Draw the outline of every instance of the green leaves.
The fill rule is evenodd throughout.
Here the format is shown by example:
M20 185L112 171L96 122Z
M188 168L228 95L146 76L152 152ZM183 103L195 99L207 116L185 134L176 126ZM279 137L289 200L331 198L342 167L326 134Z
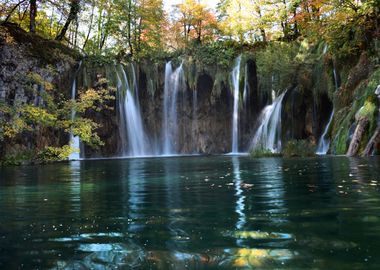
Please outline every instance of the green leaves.
M100 126L85 115L92 111L97 112L101 110L110 110L108 103L116 98L112 93L116 90L111 87L107 88L107 80L99 78L96 88L80 89L78 100L65 99L52 88L46 89L46 83L39 74L33 73L27 75L28 81L37 86L37 88L43 86L45 90L33 91L34 98L43 99L37 105L31 104L8 104L4 102L0 102L0 141L6 140L10 142L18 140L23 136L28 136L31 138L36 138L41 130L55 130L61 133L65 132L73 134L80 137L81 141L93 147L104 145L95 131ZM54 161L66 159L70 153L75 150L66 145L45 145L43 149L37 148L35 149L38 161ZM76 117L72 118L72 111L76 110Z

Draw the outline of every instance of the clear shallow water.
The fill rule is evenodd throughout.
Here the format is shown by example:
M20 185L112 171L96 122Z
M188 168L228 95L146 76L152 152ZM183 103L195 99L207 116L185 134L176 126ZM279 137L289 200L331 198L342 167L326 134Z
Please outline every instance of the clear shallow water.
M378 269L380 262L380 159L359 159L340 157L332 157L309 159L251 159L247 157L199 157L186 157L87 161L41 166L0 169L0 269L24 268L29 269L63 268L72 269L116 269L297 269Z

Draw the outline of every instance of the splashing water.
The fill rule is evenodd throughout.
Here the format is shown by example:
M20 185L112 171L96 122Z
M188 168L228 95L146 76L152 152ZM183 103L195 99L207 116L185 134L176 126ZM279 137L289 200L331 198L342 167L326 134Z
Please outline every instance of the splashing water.
M121 65L116 69L117 73L118 98L119 118L120 120L119 125L120 135L122 142L122 154L131 156L133 157L144 156L148 155L148 141L143 126L138 98L138 87L137 89L135 74L133 66L132 65L133 89L131 89L126 72Z
M79 160L80 158L80 140L79 136L75 136L71 130L70 137L70 146L76 151L69 155L69 160ZM76 98L76 80L75 78L72 85L71 98L73 100L77 99ZM71 112L71 120L73 121L75 117L76 113L76 110L73 108Z
M318 143L316 154L319 155L326 155L327 151L328 152L330 144L330 140L327 135L328 132L333 119L334 113L334 109L331 114L328 122L320 139Z
M265 150L270 151L273 153L277 153L281 151L281 122L282 102L285 95L286 91L276 98L272 104L265 107L262 112L260 117L261 123L254 136L251 146L251 150Z
M165 70L164 102L163 115L163 123L162 134L163 146L162 155L170 155L177 154L176 146L178 145L178 134L177 111L177 98L179 90L184 87L184 80L183 63L177 68L173 72L171 60L166 63Z

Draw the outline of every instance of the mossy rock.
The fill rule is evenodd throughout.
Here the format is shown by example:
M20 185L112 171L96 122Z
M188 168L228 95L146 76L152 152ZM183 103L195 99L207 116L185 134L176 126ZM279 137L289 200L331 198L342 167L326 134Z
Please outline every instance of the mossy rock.
M272 157L280 157L283 155L280 153L276 153L269 150L261 149L256 149L250 152L250 156L253 158L257 158Z
M286 157L312 157L316 155L315 152L315 146L310 143L309 141L305 140L289 140L285 145L282 151L283 156Z
M51 40L45 39L37 34L29 33L24 30L20 28L15 24L9 23L0 25L0 31L2 32L7 31L13 39L13 42L20 44L30 44L26 48L31 55L36 57L41 63L48 64L55 64L62 61L65 61L65 59L73 59L78 60L83 57L76 51L55 40Z

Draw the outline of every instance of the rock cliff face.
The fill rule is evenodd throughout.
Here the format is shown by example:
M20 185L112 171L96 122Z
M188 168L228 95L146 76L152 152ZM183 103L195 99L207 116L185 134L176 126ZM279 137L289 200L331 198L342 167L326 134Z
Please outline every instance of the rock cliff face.
M260 115L264 107L272 103L274 91L277 96L286 90L282 105L281 118L282 125L281 136L283 143L292 139L306 139L316 144L324 131L331 140L330 153L345 154L350 147L350 154L370 154L379 147L378 116L378 96L380 92L374 93L379 84L380 71L366 53L348 63L339 63L330 55L324 52L299 65L290 71L285 71L286 79L281 82L281 89L274 89L273 78L281 78L280 69L271 73L262 72L255 54L248 54L242 57L239 76L238 129L239 152L248 151L254 134L259 125ZM183 64L183 82L178 92L175 102L176 113L175 124L177 132L176 136L170 139L175 149L174 154L212 154L229 153L232 149L232 117L234 109L234 90L231 73L233 62L229 68L210 64L196 63L190 56L172 60L172 70ZM53 41L49 41L27 33L12 25L0 26L0 105L4 104L15 107L29 104L38 107L46 107L45 92L54 90L54 99L69 99L72 85L80 57L73 51ZM105 145L96 149L82 144L81 154L84 158L125 156L125 149L130 147L126 133L122 131L123 125L120 112L124 102L119 95L122 74L117 73L118 65L111 64L99 65L85 60L76 77L79 87L90 87L96 89L100 80L103 88L115 88L115 100L106 105L114 110L96 111L88 111L85 116L92 119L101 125L96 131ZM129 63L125 65L127 79L131 88L137 87L137 100L144 130L148 139L145 142L149 150L147 154L161 154L165 138L163 128L165 101L165 61L142 60L137 63ZM0 129L0 158L34 149L41 149L48 145L60 147L68 143L69 137L66 132L52 128L37 128L33 133L24 132L11 140L3 136L4 131ZM335 113L329 130L324 130L334 108ZM7 121L0 106L0 121Z
M67 98L70 97L70 93L71 83L73 79L73 71L77 63L78 55L69 49L53 41L47 41L35 35L29 34L14 25L9 24L4 26L0 26L0 103L6 104L13 107L29 104L43 107L45 103L44 96L45 92L54 89L57 97L61 94ZM52 145L61 146L68 142L68 136L52 129L46 129L42 128L32 135L24 133L10 140L6 138L0 141L0 158L7 156L16 155L32 149L40 149L47 145ZM4 114L0 111L0 117L4 122ZM0 129L0 134L4 131Z
M176 102L178 136L175 144L176 154L217 154L231 152L232 128L233 95L230 85L229 71L216 91L215 75L209 69L197 69L194 76L195 85L191 87L187 68L184 75L185 81L178 94ZM145 130L149 138L151 153L158 154L163 145L163 119L165 76L165 62L157 64L146 61L142 63L135 63L141 114ZM241 99L239 107L239 150L244 152L248 150L258 115L265 105L270 104L270 94L266 92L262 93L258 88L257 82L256 63L252 60L247 60L241 70L247 69L247 81L244 77L240 78L245 86L249 88L249 93L243 102L243 88L241 92ZM105 145L97 150L84 146L84 157L105 157L121 155L121 141L120 126L118 116L118 99L114 103L115 109L111 115L98 115L95 119L104 127L99 129L100 137L105 141ZM106 77L110 87L118 87L112 71L116 68L112 66L106 66L102 68L84 68L80 82L89 81L97 75ZM146 66L155 66L155 72L150 71ZM152 82L154 86L152 91Z
M232 137L233 91L231 81L231 71L226 72L220 81L220 72L217 67L193 67L184 60L185 84L180 90L176 101L178 137L176 141L176 154L218 154L231 152ZM282 124L282 141L307 139L316 145L323 132L333 110L333 103L332 99L335 83L331 60L316 67L300 66L295 74L289 79L287 92L284 98L281 116ZM163 143L163 119L165 76L165 62L155 64L147 60L135 64L141 113L145 130L150 140L150 146L153 154L159 154ZM239 112L239 151L248 152L254 134L259 124L261 113L264 107L272 103L272 89L263 86L260 80L268 80L268 74L259 74L254 57L248 57L241 65ZM97 150L84 147L84 157L108 157L121 155L120 119L118 119L118 99L114 105L115 109L111 115L98 114L95 119L104 127L99 129L102 139L106 142L105 146ZM117 82L114 75L115 66L107 66L99 68L90 67L85 69L81 81L88 81L100 74L107 79L110 85L117 88ZM244 94L245 87L249 91ZM179 66L174 64L173 69Z

